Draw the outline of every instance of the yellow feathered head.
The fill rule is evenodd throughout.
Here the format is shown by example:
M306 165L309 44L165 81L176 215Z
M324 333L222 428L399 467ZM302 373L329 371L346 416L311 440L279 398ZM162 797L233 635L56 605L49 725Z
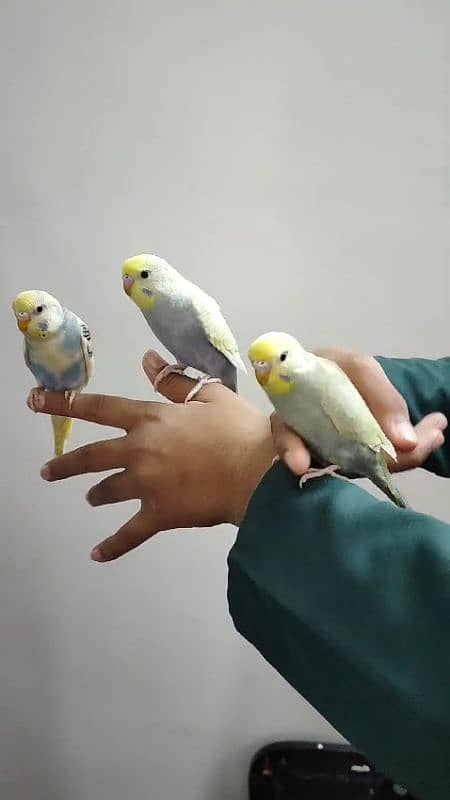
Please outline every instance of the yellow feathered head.
M63 310L61 305L58 300L48 293L41 290L28 290L18 294L12 304L13 311L17 322L18 327L25 336L36 339L48 339L58 331L63 321Z
M162 257L149 254L140 254L127 259L124 263L122 269L122 278L124 291L136 304L143 311L152 309L157 301L159 295L170 290L170 286L175 276L181 277Z
M294 337L288 334L280 332L269 332L258 337L251 345L248 352L248 357L252 364L258 382L269 396L289 394L295 384L296 376L306 362L308 354Z

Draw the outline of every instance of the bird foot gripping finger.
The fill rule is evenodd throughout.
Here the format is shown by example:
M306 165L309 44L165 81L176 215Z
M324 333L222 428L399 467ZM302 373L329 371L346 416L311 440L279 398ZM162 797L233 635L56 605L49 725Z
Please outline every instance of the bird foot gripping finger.
M186 404L193 400L204 386L211 383L219 383L223 382L220 379L207 376L205 376L200 379L190 391L186 397L184 402Z
M185 365L177 363L173 365L167 365L161 369L162 370L158 373L153 382L153 387L156 392L160 383L166 377L171 374L177 374L184 375L185 369L186 369Z
M306 473L301 476L299 483L300 488L303 488L304 484L309 480L321 477L328 475L334 475L339 468L337 465L330 465L324 468L310 468Z
M74 400L77 395L77 392L72 390L70 391L68 390L64 392L65 399L68 404L69 409L71 409Z

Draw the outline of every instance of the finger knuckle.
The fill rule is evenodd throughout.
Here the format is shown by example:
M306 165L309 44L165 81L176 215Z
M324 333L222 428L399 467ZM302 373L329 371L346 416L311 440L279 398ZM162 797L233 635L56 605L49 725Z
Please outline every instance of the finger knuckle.
M74 455L77 465L82 472L87 472L91 471L95 468L96 464L96 451L94 446L89 445L79 449Z
M405 400L401 394L395 390L397 397L398 408L398 412L402 417L409 418L409 411L408 406Z
M144 461L138 460L135 464L133 470L133 477L139 487L147 486L149 482L149 471L148 467Z
M138 406L135 407L138 412L138 417L141 419L146 421L146 423L157 420L159 416L159 406L164 404L155 401L151 402L144 401L140 401Z
M97 395L93 400L93 415L96 419L100 420L103 418L105 410L105 406L107 398L103 395Z
M147 469L148 459L158 452L158 448L148 435L142 435L136 437L133 441L129 451L129 455L127 459L127 464L128 468L132 469L134 474Z
M373 367L376 362L374 358L370 354L363 352L359 352L357 353L353 353L348 357L349 363L353 368L356 372L361 371L365 371Z

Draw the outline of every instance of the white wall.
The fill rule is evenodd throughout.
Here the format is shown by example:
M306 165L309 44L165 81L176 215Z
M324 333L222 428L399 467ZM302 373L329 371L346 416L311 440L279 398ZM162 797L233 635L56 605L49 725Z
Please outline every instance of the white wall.
M154 340L120 289L120 264L127 255L144 250L159 252L220 299L244 349L253 336L270 327L292 330L309 346L338 342L386 354L435 356L448 353L449 227L449 3L325 1L195 2L2 0L0 70L2 87L0 224L2 289L1 337L4 359L2 493L0 572L0 792L2 800L241 800L250 756L259 745L276 738L338 736L233 631L226 607L226 555L235 535L233 530L165 534L111 567L89 563L89 548L130 516L131 508L89 509L82 496L91 481L80 478L64 485L45 485L37 474L50 449L50 421L32 416L24 406L31 379L20 357L21 342L8 304L17 291L37 285L51 291L88 320L95 336L97 368L93 389L139 397L152 396L139 369L140 355ZM400 481L417 507L450 519L444 483L419 474ZM73 444L98 436L100 431L77 424ZM266 408L250 377L241 384L243 392Z

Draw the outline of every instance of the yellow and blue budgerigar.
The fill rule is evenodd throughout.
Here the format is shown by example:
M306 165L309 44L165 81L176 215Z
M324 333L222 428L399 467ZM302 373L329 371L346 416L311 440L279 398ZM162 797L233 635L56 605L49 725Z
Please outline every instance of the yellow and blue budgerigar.
M75 394L86 387L92 375L94 362L91 336L88 326L75 314L62 306L59 301L47 292L39 290L28 290L17 295L12 305L18 327L24 336L24 354L25 362L37 381L37 389L44 389L48 391L64 392L71 406ZM62 454L71 431L73 420L69 417L52 416L54 436L54 451L57 456ZM28 399L28 405L34 410L35 395L36 389L32 389Z
M300 480L300 487L309 479L335 473L352 478L368 477L392 501L401 508L406 507L406 502L393 482L388 468L387 457L397 461L395 448L383 431L361 395L345 373L336 363L306 351L293 336L280 332L271 332L261 336L253 342L249 349L248 354L258 381L283 421L303 439L315 461L323 465L319 468L311 468Z
M162 379L171 372L183 373L189 366L204 375L187 396L186 402L192 399L206 382L220 381L233 391L237 392L237 370L247 372L234 337L216 301L197 286L185 278L163 258L148 254L140 254L128 259L124 264L122 270L123 287L126 293L138 306L156 337L177 360L177 364L165 367L159 374L154 384L155 388Z

